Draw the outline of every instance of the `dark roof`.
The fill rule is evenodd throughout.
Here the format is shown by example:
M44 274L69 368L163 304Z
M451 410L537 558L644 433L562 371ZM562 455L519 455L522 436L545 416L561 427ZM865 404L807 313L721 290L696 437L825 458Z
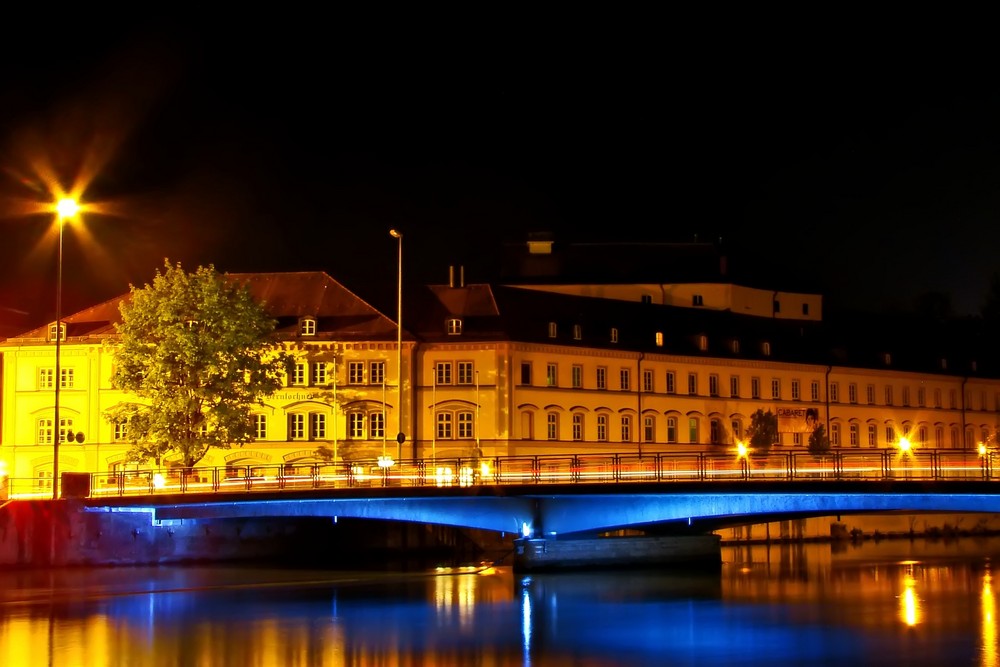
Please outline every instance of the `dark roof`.
M317 334L309 339L349 340L368 340L393 339L398 334L395 321L387 317L324 272L290 272L286 273L244 273L224 274L225 278L246 285L255 299L262 303L267 313L278 321L276 333L283 338L298 336L300 318L311 317L317 319ZM119 306L122 301L132 297L129 293L65 317L68 338L115 335L114 324L121 322ZM48 324L11 338L15 340L46 340Z

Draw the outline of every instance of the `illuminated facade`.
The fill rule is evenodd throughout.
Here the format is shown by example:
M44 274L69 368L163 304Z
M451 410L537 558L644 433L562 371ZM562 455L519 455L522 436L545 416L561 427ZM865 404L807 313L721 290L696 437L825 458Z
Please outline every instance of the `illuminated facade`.
M904 436L918 448L972 448L993 436L1000 424L1000 378L968 350L947 356L928 347L896 348L865 333L866 344L853 351L829 337L818 295L770 292L723 284L564 285L556 287L465 284L463 279L408 292L401 374L396 362L397 324L323 272L237 275L278 321L277 340L299 358L286 386L254 413L257 441L227 450L211 450L201 467L298 466L318 461L316 449L324 445L338 461L373 461L380 456L427 459L562 454L727 450L744 436L757 409L779 414L780 448L805 448L813 424L824 424L834 448L881 448L894 446ZM61 382L60 471L108 472L126 468L123 430L103 418L107 410L131 398L110 386L114 331L120 297L67 317L60 378L54 377L53 330L48 326L7 339L0 347L3 365L0 455L11 477L36 479L39 492L52 482L53 386ZM402 406L396 401L399 376L403 376ZM394 440L399 430L408 435L403 445Z

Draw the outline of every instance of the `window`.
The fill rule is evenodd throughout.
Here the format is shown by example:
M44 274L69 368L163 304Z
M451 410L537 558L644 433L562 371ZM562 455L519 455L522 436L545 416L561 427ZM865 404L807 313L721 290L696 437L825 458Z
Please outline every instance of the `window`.
M461 335L462 331L462 320L457 318L449 318L446 322L446 331L447 335Z
M327 384L327 365L323 362L315 362L312 367L312 381L314 385L323 385Z
M573 388L577 389L582 388L583 365L574 365L572 368L572 384Z
M663 332L655 332L654 342L657 347L662 347L664 343L664 339Z
M885 426L885 441L888 446L895 442L895 429L890 425Z
M37 440L38 444L45 445L51 445L53 442L53 419L39 419L38 421Z
M127 439L128 423L128 419L124 419L113 424L113 442L123 442Z
M938 425L935 429L935 441L934 446L937 448L942 448L944 445L944 428Z
M733 437L734 442L742 439L742 423L737 419L731 420L731 429Z
M582 326L578 324L573 325L573 340L582 340Z
M314 336L316 333L316 320L312 318L303 318L300 322L300 334L304 336Z
M891 365L891 354L889 353L884 353L883 356L883 363L887 366Z
M651 304L652 302L652 295L648 294L642 294L640 299L641 303L646 304Z
M797 401L801 400L800 389L800 380L794 378L791 382L791 397L793 401Z
M54 342L57 336L56 335L57 329L55 323L51 323L49 327L48 341ZM60 322L59 327L59 331L60 335L59 338L61 342L66 340L66 322Z
M474 364L470 361L459 361L457 364L457 384L462 385L468 385L473 384L474 378Z
M255 439L260 440L267 440L267 416L263 414L255 414L253 417L253 426Z
M878 443L877 434L877 426L874 424L868 424L868 445L873 448L877 447Z
M303 362L296 362L293 367L292 380L292 385L306 385L306 380L307 364Z
M917 390L917 405L920 407L926 407L926 392L925 388L921 386Z
M957 448L961 447L961 443L959 437L959 431L957 427L951 427L951 448Z
M751 398L756 399L760 399L761 395L761 391L760 386L761 382L759 377L751 377Z
M603 414L597 415L597 440L602 441L607 441L607 415Z
M872 383L866 386L866 399L868 405L875 405L875 387Z
M774 301L773 299L773 312L776 313L780 313L781 311L781 305L779 300L775 299Z
M61 380L60 385L60 389L73 389L75 382L75 373L73 368L60 368L60 376Z
M955 389L949 390L949 395L950 409L957 409L957 393Z
M830 402L835 403L839 402L839 384L835 382L829 384L829 398Z
M700 351L707 351L708 347L708 338L704 335L700 335L698 338L698 347Z
M667 417L667 443L677 443L677 419L674 417Z
M630 369L626 368L622 368L620 371L620 391L630 391Z
M305 428L305 415L300 413L289 415L289 438L293 440L300 440L305 438L306 429Z
M521 384L530 386L532 383L531 362L521 362Z
M551 320L548 324L548 338L557 338L557 326L556 322L551 322Z
M653 442L655 438L655 419L651 416L645 416L643 419L643 442Z
M322 413L312 413L309 415L310 421L310 429L311 439L326 439L326 415Z
M848 388L848 393L849 403L854 404L858 404L858 388L856 383L849 383Z
M885 387L885 406L893 406L893 388L890 384Z
M546 382L547 386L552 387L557 386L557 365L553 363L548 363L546 369Z
M452 362L437 362L435 365L435 385L452 385Z
M547 440L558 440L558 414L554 412L549 412L547 415Z
M385 431L385 413L382 411L374 411L369 414L369 437L375 439L384 438L386 434Z
M849 443L851 447L859 447L860 445L859 425L856 423L851 423L849 426Z
M697 418L692 417L688 419L689 423L688 425L689 431L689 443L699 443L699 424Z
M365 364L361 361L352 361L348 363L348 384L364 384L364 372Z
M830 442L831 446L835 446L839 447L841 443L840 436L840 424L835 422L830 424Z
M621 442L631 442L631 417L627 415L623 415L620 422L621 424Z
M363 439L365 436L365 414L358 412L351 412L348 419L349 433L349 437L356 439Z
M619 333L618 329L613 327L610 331L610 343L618 343L619 339Z
M734 398L739 398L740 394L739 385L739 377L734 375L730 377L730 396Z
M719 396L719 379L718 375L714 374L709 374L709 395L715 397Z
M774 377L771 381L771 395L772 399L780 399L781 395L780 379Z
M802 434L797 432L792 434L792 444L798 446L802 446Z
M941 395L941 389L937 387L934 391L934 408L941 408L942 404Z
M453 439L453 417L451 412L439 412L436 417L436 439Z
M771 346L770 342L762 342L762 354L765 356L771 356Z
M927 444L927 430L925 426L920 426L918 430L918 442L921 444Z
M730 349L733 354L739 354L740 350L740 341L737 339L732 339L730 342Z
M697 307L704 305L703 299L703 295L699 294L693 294L692 299L692 305Z
M37 389L54 389L54 369L50 368L39 368L38 384Z
M902 406L909 407L910 403L910 394L908 386L904 386L901 391Z
M369 375L371 384L376 385L382 385L385 381L385 361L371 361L369 367Z
M816 402L820 400L820 385L818 380L812 380L810 387L810 395L811 401Z
M672 394L676 393L676 379L674 371L667 371L666 376L666 394Z
M643 391L647 393L654 393L654 372L650 369L643 369Z
M583 415L579 413L574 413L572 419L572 432L574 441L582 441L583 439L584 426Z
M60 424L59 429L59 433L60 443L72 442L75 435L73 418L63 418L61 417L59 421Z
M688 373L688 395L697 395L698 389L697 374L693 373Z
M602 390L606 389L607 371L606 367L597 367L596 372L596 385L597 389Z
M456 414L457 420L458 438L469 440L474 439L475 435L474 430L474 413L470 411L463 411Z
M713 444L717 444L721 443L722 431L720 419L710 419L710 442Z
M802 306L802 313L805 317L809 315L809 304L807 303L803 303Z

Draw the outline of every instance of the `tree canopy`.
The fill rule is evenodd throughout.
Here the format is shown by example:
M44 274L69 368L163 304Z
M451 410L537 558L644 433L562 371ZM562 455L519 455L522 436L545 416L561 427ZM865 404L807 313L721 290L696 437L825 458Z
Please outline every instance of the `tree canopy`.
M124 425L126 439L132 443L127 459L140 462L153 461L174 453L178 464L189 467L200 461L211 447L227 448L253 440L252 407L281 387L292 358L270 341L276 322L266 314L262 304L255 302L247 288L221 276L211 264L189 273L167 261L162 272L158 270L151 285L140 288L130 285L130 298L120 302L121 323L115 325L119 338L114 343L114 367L111 378L112 386L135 394L142 402L121 404L107 413L108 420Z
M761 455L767 454L772 444L778 440L777 416L769 410L765 412L759 409L751 415L751 423L747 431L748 438L750 447L753 453Z

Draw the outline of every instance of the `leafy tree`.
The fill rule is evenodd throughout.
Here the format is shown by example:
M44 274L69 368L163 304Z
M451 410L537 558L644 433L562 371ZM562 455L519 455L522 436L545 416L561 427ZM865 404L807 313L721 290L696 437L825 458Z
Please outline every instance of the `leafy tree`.
M808 441L808 451L812 454L817 456L829 453L831 446L829 439L826 434L824 425L818 424L810 435Z
M252 440L251 407L283 386L283 374L290 371L291 357L269 341L276 323L252 297L246 287L226 280L210 265L189 273L166 260L163 272L157 271L152 284L140 289L130 285L131 298L120 302L121 322L115 326L120 339L112 344L115 362L111 380L113 387L135 393L144 403L125 404L107 412L108 421L125 424L126 438L133 443L126 457L132 461L158 460L168 453L177 453L184 468L189 468L202 459L210 447L230 448L233 443L241 444Z
M762 455L767 454L772 444L778 440L777 419L776 415L769 410L765 412L759 409L751 415L751 423L747 431L750 448L754 453Z

